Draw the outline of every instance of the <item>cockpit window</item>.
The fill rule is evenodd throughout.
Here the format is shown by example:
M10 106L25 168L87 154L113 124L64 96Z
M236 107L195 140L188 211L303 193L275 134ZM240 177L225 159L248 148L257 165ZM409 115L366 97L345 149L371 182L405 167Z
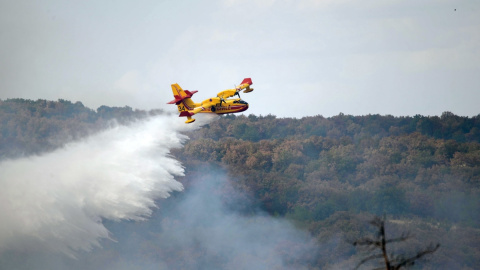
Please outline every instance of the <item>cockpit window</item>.
M242 100L234 100L233 103L236 104L246 104L247 106L248 103Z

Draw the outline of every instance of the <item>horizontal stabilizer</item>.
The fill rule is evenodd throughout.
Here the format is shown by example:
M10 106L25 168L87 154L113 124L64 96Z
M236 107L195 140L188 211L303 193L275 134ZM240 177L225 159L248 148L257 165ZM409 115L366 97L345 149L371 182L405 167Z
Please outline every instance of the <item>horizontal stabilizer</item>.
M178 95L174 95L175 99L167 103L168 104L174 104L178 105L181 101L187 98L191 98L193 95L199 91L195 91L197 90L191 92L188 90L184 90L186 96L182 96L184 97Z

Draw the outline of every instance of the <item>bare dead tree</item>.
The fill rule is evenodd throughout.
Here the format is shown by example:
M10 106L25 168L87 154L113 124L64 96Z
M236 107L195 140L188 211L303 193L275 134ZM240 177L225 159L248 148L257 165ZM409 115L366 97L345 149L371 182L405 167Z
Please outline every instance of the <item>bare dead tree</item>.
M397 242L402 242L407 240L411 237L410 233L405 233L400 237L392 239L386 239L385 232L385 219L383 218L376 217L369 223L378 228L378 231L374 238L367 237L358 240L353 243L354 246L361 246L366 247L368 252L373 252L378 249L382 252L380 253L373 254L363 259L354 269L357 269L366 262L377 259L383 259L385 266L373 270L379 270L383 269L390 270L395 270L414 265L415 261L426 255L434 253L441 245L437 243L436 245L431 244L424 249L418 252L413 257L396 256L392 254L389 256L387 252L387 244Z

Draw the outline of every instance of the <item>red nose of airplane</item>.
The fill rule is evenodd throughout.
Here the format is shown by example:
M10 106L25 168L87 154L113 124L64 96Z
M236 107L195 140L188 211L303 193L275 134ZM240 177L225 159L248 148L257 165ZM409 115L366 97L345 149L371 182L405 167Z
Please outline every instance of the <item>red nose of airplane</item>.
M237 112L242 112L247 110L249 106L248 104L243 104L242 108Z

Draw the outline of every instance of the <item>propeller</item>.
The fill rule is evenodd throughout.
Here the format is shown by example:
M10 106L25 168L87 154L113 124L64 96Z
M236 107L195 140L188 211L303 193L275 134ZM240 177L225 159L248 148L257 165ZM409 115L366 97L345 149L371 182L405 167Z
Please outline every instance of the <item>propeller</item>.
M220 108L222 106L222 102L226 104L226 102L223 97L220 97Z
M234 83L234 87L236 90L235 96L236 95L240 98L241 98L239 92L240 94L241 88L237 88L237 87Z

